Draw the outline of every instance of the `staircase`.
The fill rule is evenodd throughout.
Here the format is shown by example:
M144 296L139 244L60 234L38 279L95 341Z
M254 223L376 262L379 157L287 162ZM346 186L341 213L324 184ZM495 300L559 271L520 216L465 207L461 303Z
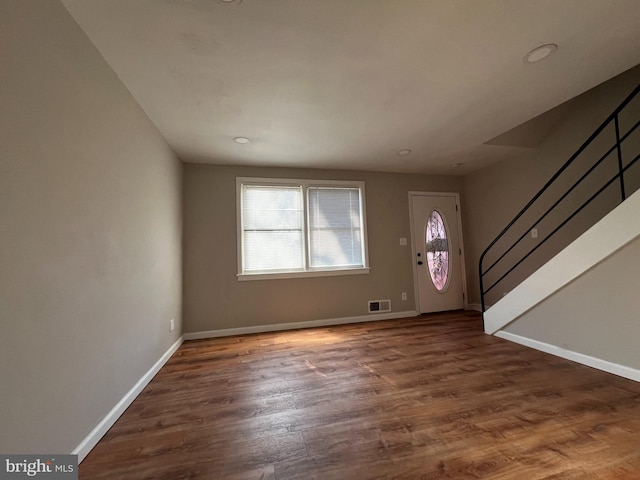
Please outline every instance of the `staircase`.
M535 272L484 313L485 333L494 334L594 267L635 240L640 238L640 191L637 191L629 198Z
M570 348L572 341L563 337L561 330L568 314L572 325L574 313L567 314L562 307L564 291L571 292L572 286L609 261L616 261L640 244L640 191L640 167L637 162L640 157L640 85L638 85L551 178L489 245L481 255L479 265L480 289L485 332L525 343L527 339L513 332L526 332L534 337L549 337L552 343L542 342L547 350ZM633 269L640 280L640 261L635 265L633 256L625 260L623 267ZM607 278L602 291L616 284L616 278ZM640 370L640 353L637 359L624 359L627 364L636 362ZM553 340L563 338L562 345L553 345ZM530 238L540 232L544 233L537 241ZM618 289L608 294L612 299L616 298ZM556 330L556 336L545 334L549 330ZM588 310L583 316L590 317ZM549 306L556 305L555 311Z

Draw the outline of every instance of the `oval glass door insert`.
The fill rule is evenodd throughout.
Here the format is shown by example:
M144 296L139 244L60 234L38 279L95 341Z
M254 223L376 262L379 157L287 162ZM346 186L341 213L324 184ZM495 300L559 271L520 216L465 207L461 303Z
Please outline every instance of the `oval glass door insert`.
M444 220L440 213L436 210L433 210L428 217L426 225L426 237L427 267L429 271L430 277L435 287L439 292L443 292L447 288L450 275L449 262L450 253L448 243L448 234Z

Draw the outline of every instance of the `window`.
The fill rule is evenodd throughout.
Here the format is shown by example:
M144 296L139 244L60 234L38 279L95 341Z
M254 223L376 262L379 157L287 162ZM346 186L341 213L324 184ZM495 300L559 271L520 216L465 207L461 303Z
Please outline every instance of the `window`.
M237 178L238 239L238 276L240 280L272 278L288 278L302 276L337 275L360 273L368 273L364 202L364 182L324 181L274 179Z

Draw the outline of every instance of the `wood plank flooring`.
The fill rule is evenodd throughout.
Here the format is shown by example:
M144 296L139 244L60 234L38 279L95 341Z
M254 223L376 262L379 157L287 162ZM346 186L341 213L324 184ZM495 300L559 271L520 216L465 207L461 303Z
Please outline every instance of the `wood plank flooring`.
M478 313L454 312L408 319L185 342L80 466L80 479L191 479L262 480L434 479L603 480L640 478L640 384L483 334Z

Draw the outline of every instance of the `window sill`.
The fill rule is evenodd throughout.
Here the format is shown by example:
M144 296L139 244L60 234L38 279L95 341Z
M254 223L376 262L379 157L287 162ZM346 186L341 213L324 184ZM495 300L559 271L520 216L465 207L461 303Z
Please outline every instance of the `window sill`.
M272 280L279 279L288 279L299 278L318 277L337 276L369 274L371 268L367 267L359 268L336 270L321 270L298 272L259 273L251 273L237 274L238 281Z

